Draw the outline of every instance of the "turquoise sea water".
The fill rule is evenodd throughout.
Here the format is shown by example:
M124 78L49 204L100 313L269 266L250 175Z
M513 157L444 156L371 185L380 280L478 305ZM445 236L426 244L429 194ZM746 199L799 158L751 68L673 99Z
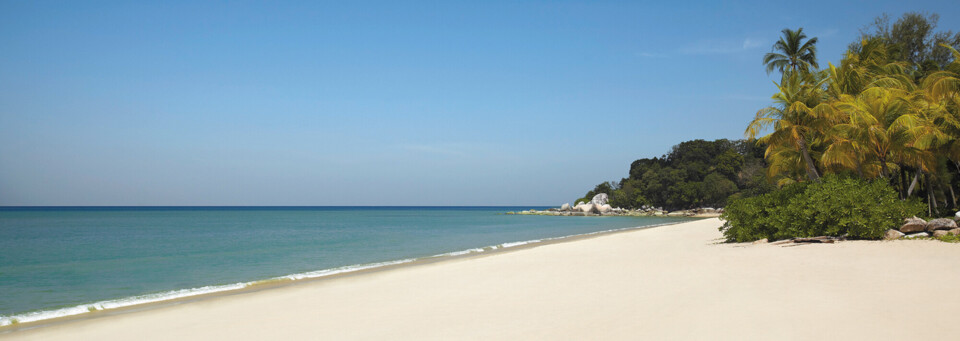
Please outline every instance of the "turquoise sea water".
M24 322L87 312L91 309L106 309L209 292L241 288L251 282L281 277L296 279L323 275L443 254L461 254L517 245L521 242L633 227L679 222L685 218L621 217L562 217L507 215L501 213L538 207L170 207L22 208L2 207L0 215L0 325L10 324L13 319Z

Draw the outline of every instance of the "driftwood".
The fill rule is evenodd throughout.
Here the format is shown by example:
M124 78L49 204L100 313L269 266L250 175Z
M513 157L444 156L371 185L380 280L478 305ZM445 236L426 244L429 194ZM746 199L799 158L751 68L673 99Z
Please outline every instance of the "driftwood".
M842 240L838 237L819 236L821 237L803 238L799 238L793 240L797 243L833 243L837 241Z
M787 244L816 243L833 243L845 240L845 237L818 236L818 237L803 238L799 238L783 240L778 241L770 243L772 245L776 245L793 246L791 245L784 245Z

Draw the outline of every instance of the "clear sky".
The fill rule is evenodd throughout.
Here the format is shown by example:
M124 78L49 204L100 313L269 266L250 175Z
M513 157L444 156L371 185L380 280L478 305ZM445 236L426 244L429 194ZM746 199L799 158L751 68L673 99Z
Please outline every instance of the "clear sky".
M0 205L556 205L576 199L599 182L625 177L632 160L664 154L673 144L692 139L741 138L746 124L758 109L768 105L773 86L760 61L785 27L801 27L818 38L821 64L836 63L863 26L884 11L896 17L909 10L939 13L941 29L960 30L960 8L955 1L759 2L609 1L486 1L188 2L0 1Z

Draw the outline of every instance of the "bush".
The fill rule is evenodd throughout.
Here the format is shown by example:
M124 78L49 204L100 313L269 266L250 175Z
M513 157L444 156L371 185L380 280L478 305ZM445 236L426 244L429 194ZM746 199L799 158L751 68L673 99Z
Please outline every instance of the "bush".
M897 228L905 217L922 214L924 205L916 199L904 201L898 199L897 193L883 181L871 181L827 175L820 183L795 183L770 193L748 198L732 199L721 216L727 222L720 228L728 242L746 242L766 238L770 240L820 236L844 236L860 239L879 239L887 229Z

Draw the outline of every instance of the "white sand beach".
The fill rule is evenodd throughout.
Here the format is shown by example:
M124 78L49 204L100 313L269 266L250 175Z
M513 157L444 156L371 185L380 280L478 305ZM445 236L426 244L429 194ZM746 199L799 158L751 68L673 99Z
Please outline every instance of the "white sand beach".
M0 335L0 339L43 340L143 340L400 339L461 339L686 340L945 340L960 336L960 245L933 241L851 242L795 246L720 244L719 219L705 219L683 224L617 233L491 254L396 268L388 270L218 297L109 316L78 320Z

